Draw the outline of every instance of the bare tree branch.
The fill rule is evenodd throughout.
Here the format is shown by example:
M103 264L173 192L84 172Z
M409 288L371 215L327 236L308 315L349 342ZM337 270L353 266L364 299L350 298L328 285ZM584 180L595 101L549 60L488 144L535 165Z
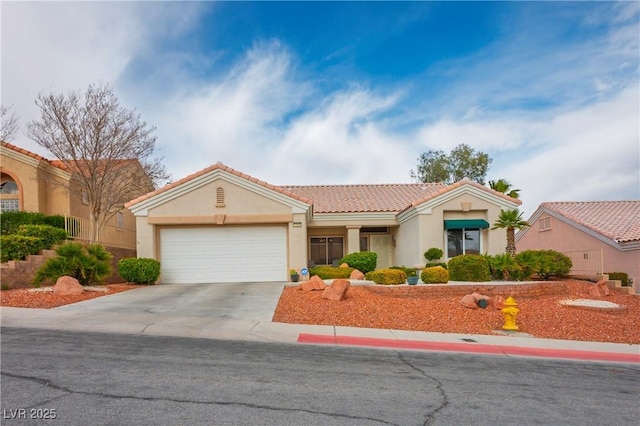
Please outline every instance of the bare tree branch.
M12 107L7 107L0 105L0 140L9 142L13 140L18 133L19 127L18 119L12 110Z
M38 144L48 150L72 172L79 187L86 193L91 211L92 228L96 233L98 228L124 207L124 203L167 181L170 177L159 159L153 159L156 138L153 134L155 127L149 127L135 110L129 110L121 106L111 87L107 85L90 85L84 94L73 92L68 94L40 93L35 102L41 113L41 118L27 124L27 135Z

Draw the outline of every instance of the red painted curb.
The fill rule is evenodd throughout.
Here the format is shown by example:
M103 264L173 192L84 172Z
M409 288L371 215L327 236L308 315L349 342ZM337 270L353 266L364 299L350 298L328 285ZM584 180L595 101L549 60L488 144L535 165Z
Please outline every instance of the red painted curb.
M507 355L585 360L633 363L640 363L640 354L613 353L609 352L572 350L498 345L492 345L476 343L438 342L390 339L348 336L341 336L310 334L299 334L297 341L299 343L345 345L422 350L470 353L498 355Z

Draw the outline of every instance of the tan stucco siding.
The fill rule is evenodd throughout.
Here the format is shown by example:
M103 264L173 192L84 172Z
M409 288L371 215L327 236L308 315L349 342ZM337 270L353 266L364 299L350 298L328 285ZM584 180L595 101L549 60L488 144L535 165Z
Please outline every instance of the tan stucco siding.
M142 258L150 258L158 260L160 259L159 254L159 248L156 250L156 227L147 222L147 217L136 217L136 243L137 257Z
M394 237L396 241L396 246L394 252L394 263L401 265L413 267L423 265L425 262L421 258L422 237L420 229L421 216L415 216L401 225L395 232Z
M307 227L305 214L295 214L293 217L293 222L288 225L288 257L289 269L296 269L299 273L301 269L308 266L307 237L308 230Z

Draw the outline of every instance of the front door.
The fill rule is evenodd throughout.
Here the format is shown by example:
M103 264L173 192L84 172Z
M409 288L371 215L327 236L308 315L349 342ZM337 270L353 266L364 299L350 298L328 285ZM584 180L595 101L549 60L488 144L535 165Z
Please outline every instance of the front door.
M370 235L370 251L377 253L377 269L381 269L386 268L392 266L392 252L391 235Z

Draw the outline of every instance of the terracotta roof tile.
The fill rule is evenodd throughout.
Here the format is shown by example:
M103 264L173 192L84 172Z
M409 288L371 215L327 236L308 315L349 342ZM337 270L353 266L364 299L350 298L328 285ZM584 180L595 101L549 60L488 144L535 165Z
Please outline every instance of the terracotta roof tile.
M631 201L609 201L587 202L547 202L541 204L541 208L555 212L575 222L618 242L640 241L640 199Z
M440 183L416 183L414 184L389 184L355 185L328 185L306 186L284 186L290 191L310 199L314 200L314 213L380 212L399 212L411 205L416 200L431 196L446 186Z
M240 172L219 162L215 164L162 187L154 191L148 193L126 203L124 206L128 208L143 201L181 185L215 170L222 170L262 186L268 188L302 202L309 204L313 204L313 201L305 197L293 193L285 188L272 185L248 175Z
M37 154L4 141L1 141L1 145L6 148L11 150L22 154L35 159L39 161L42 161L47 163L53 167L60 169L60 170L69 171L69 170L61 161L57 160L49 160Z

